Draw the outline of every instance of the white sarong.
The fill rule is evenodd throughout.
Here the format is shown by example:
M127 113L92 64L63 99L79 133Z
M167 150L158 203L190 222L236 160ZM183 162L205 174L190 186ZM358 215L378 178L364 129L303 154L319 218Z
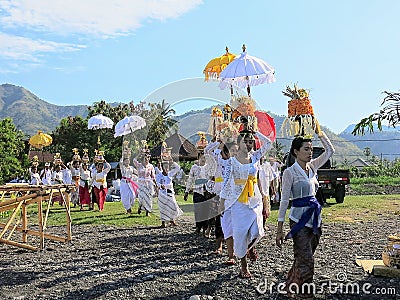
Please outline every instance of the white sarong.
M158 195L158 200L160 215L161 221L173 221L183 214L183 212L178 205L177 201L176 201L174 193L168 193L164 190L160 189Z
M253 247L264 235L263 221L262 214L262 202L251 208L250 206L242 203L237 200L231 207L232 228L234 244L234 252L239 258L243 258L246 254L250 243L255 240Z

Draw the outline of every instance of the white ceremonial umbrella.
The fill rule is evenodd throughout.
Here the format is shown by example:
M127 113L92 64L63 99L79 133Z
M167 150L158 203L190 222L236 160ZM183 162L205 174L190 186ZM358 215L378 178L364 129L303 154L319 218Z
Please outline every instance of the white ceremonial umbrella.
M131 133L146 126L146 124L145 119L141 117L136 115L131 115L133 116L127 116L122 119L116 124L114 137L123 136Z
M219 87L223 89L233 86L236 86L240 88L247 88L248 94L250 98L250 86L254 86L265 83L265 82L270 83L275 82L274 72L275 72L274 68L267 63L263 60L259 58L251 56L247 54L245 45L243 45L243 52L231 62L226 67L219 75L220 82Z
M88 129L95 130L106 129L108 128L109 129L113 127L114 123L111 119L100 114L93 116L88 120ZM100 147L100 131L98 134L98 140L97 142Z
M88 120L88 129L92 129L95 130L99 129L112 128L114 124L114 123L111 119L100 114L99 114L92 117Z

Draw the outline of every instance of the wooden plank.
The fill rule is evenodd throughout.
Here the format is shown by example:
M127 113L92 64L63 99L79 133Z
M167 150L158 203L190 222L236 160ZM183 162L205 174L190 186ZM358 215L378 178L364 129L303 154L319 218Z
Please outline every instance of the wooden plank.
M5 226L0 234L0 238L2 238L5 233L8 229L8 228L11 224L20 208L22 206L23 202L20 202L19 204L14 210Z
M68 238L50 234L46 233L42 233L45 238L48 239L49 239L62 242L67 242L68 240ZM40 236L41 234L40 232L35 230L31 230L27 229L27 230L23 230L22 226L18 226L15 230L19 232L23 232L26 231L26 234L29 234L35 236ZM5 223L0 223L0 227L4 227L5 225Z
M38 248L30 245L17 242L9 240L3 239L1 237L0 242L14 246L20 247L23 248L30 250L36 251L40 250Z

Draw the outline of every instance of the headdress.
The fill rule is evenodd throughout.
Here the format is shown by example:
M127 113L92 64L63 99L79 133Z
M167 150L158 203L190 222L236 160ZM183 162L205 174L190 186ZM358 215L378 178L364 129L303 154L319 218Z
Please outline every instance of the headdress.
M203 152L205 147L208 145L208 142L206 138L206 133L204 132L198 131L199 139L196 144L196 149L197 147L198 152Z
M96 155L95 155L94 159L95 163L104 163L105 159L104 158L104 151L100 150L95 150Z
M122 154L122 158L125 159L130 159L131 155L131 152L129 148L129 142L128 140L124 140L123 143Z
M88 154L88 149L84 148L86 149L83 149L82 163L87 164L88 164L90 160Z
M237 108L233 111L232 116L233 121L240 124L240 131L245 130L257 131L257 119L255 116L256 105L254 100L250 97L246 96L239 97L235 97L232 101L232 105Z
M172 147L168 147L167 143L165 141L162 143L161 150L161 160L162 162L167 161L171 161L172 159L171 150L172 152Z
M37 155L36 155L32 157L31 163L32 167L38 167L39 163L39 160Z
M72 158L72 161L81 161L81 158L79 154L79 149L77 148L73 148L72 150L74 154Z
M304 89L299 89L295 83L293 88L287 86L285 91L281 92L292 100L288 100L288 116L284 121L282 125L282 134L286 134L292 136L306 136L310 138L313 134L315 130L316 124L313 109L309 97L309 93Z
M150 151L148 147L147 142L146 140L141 140L141 156L145 157L146 156L150 156Z
M54 156L53 160L53 164L55 165L59 165L62 164L62 161L60 153L56 153Z

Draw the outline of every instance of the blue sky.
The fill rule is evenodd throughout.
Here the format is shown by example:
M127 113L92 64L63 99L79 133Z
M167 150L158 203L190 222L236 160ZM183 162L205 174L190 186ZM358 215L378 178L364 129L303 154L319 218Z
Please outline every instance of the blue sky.
M36 0L0 0L0 83L9 83L25 87L45 101L59 105L91 104L99 100L128 102L154 98L148 96L154 95L172 103L182 100L180 84L176 86L176 93L162 94L162 87L192 78L200 78L190 97L199 99L205 90L210 91L203 96L225 101L229 98L229 91L219 91L216 83L203 83L202 71L209 60L224 53L226 45L234 53L240 53L242 44L246 44L249 54L263 59L276 69L276 82L252 87L252 95L262 109L285 116L287 108L287 100L281 93L286 85L295 83L310 90L310 97L320 123L339 133L349 125L378 110L383 98L383 91L399 91L400 49L399 20L400 0L296 1L209 1L187 0L176 1L114 0ZM209 101L200 102L196 100L177 106L178 112L210 105Z

